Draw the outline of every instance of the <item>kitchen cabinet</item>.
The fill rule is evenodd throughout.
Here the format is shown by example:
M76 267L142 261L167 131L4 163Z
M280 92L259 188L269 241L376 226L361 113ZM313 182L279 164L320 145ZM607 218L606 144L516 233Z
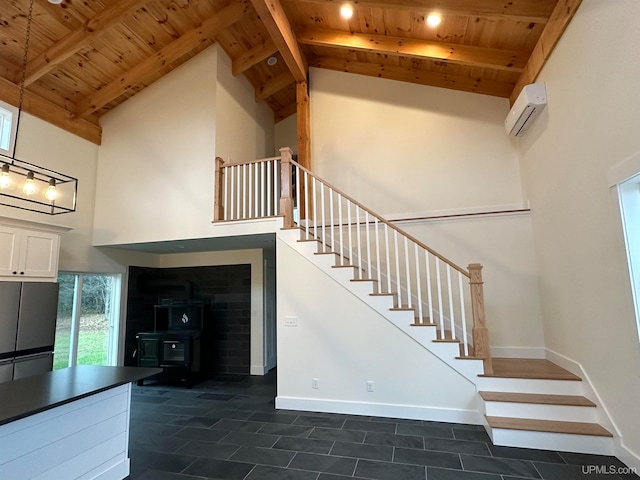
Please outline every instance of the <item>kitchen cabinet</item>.
M58 264L61 233L70 230L65 227L49 226L36 224L32 222L21 222L15 221L10 225L2 221L7 219L0 218L0 281L56 281L58 270ZM41 228L25 228L21 223L32 227L36 226Z

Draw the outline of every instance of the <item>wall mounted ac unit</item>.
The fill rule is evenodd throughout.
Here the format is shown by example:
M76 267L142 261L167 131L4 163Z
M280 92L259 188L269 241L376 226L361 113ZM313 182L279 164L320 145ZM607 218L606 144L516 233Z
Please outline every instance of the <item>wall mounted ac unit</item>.
M516 136L522 136L532 122L540 113L545 107L547 103L546 90L544 82L527 85L523 88L504 122L506 131L509 135Z

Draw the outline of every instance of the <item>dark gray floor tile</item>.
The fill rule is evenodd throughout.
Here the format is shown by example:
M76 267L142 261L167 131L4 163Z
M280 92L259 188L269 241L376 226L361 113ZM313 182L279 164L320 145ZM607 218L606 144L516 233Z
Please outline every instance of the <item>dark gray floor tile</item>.
M167 402L169 399L168 397L152 396L150 396L136 395L135 401L136 403L151 404L158 404Z
M500 475L471 472L456 470L444 469L432 467L427 467L427 479L430 480L502 480L503 477Z
M207 480L205 477L186 475L175 473L165 472L154 470L148 470L140 476L136 477L137 480Z
M314 427L297 426L285 424L267 423L257 432L262 433L282 436L305 437L309 436Z
M273 413L265 413L259 412L252 415L249 419L250 421L268 423L293 424L297 417L298 416L293 415L289 415Z
M400 448L396 448L394 454L393 461L397 463L403 463L420 465L454 469L462 469L459 454L440 452Z
M170 423L177 418L177 415L170 414L157 412L145 412L143 413L137 413L131 415L132 420L139 422L152 423L161 424L165 424Z
M166 403L168 405L177 406L200 407L206 406L207 401L203 399L195 397L181 397L177 398L169 398Z
M381 480L426 480L426 468L413 465L407 465L373 461L367 460L360 460L357 465L355 475L370 479Z
M283 450L277 450L268 448L252 447L241 447L229 460L247 463L276 466L287 467L291 461L295 454L296 453Z
M382 445L400 447L418 449L423 449L424 443L424 438L420 436L416 436L400 435L389 433L367 432L364 442L365 444Z
M143 422L139 422L135 420L130 420L130 438L138 437L161 436L169 436L183 429L182 426L167 424L154 424Z
M190 426L204 428L208 428L215 424L220 419L214 418L205 417L186 415L180 415L173 419L170 423L175 425Z
M356 443L363 443L366 433L367 432L341 429L337 429L318 427L314 427L308 438L313 438L337 441Z
M462 463L464 470L515 476L519 476L529 478L541 478L531 462L522 460L466 455L461 455Z
M211 408L207 407L196 407L182 406L164 405L160 405L164 409L162 413L166 413L176 415L184 415L201 416L212 417L216 418L215 415L210 415Z
M220 440L220 443L233 444L235 445L261 447L269 448L275 444L279 437L272 435L241 432L230 432L229 434Z
M324 427L333 428L341 428L345 421L344 419L338 418L327 417L319 416L298 416L294 423L295 425Z
M333 474L325 473L321 473L318 478L317 480L367 480L361 477L355 477Z
M257 465L253 470L250 475L247 476L245 480L316 480L318 475L316 472L302 471Z
M354 430L371 432L392 433L396 433L396 424L377 422L372 421L354 420L346 420L344 424L343 428L349 430Z
M587 454L564 452L557 452L568 464L575 465L600 465L625 467L624 463L617 458L613 456Z
M189 443L189 439L158 435L141 435L138 434L130 436L129 448L135 450L146 450L159 452L172 453L176 452L185 445Z
M192 456L165 453L130 449L131 464L137 468L152 470L150 469L169 472L180 473L197 459Z
M454 437L459 440L465 440L483 442L487 443L491 443L491 439L488 434L484 430L480 431L476 431L464 429L459 429L453 428Z
M209 416L218 418L222 419L247 420L254 413L249 411L236 410L224 408L215 408L210 410L209 410L205 416Z
M261 429L265 424L251 421L244 421L228 419L222 419L213 425L213 428L221 430L233 431L248 432L254 433Z
M353 474L356 464L356 459L350 458L339 457L328 455L321 455L306 453L297 453L288 468L304 470L309 470L317 472L324 472L345 475L349 475Z
M369 420L384 423L405 424L422 425L424 421L420 420L404 419L389 417L369 417ZM364 421L364 418L360 419Z
M364 459L377 460L391 462L393 455L393 447L373 445L368 445L352 443L336 442L330 452L331 455L350 457Z
M221 430L213 429L208 429L192 427L186 427L174 434L175 437L184 438L191 440L199 440L211 442L216 442L228 435L230 432Z
M190 441L175 453L181 454L209 458L225 460L230 458L237 450L241 448L240 446L193 440L195 441Z
M485 431L485 429L482 425L466 424L462 424L447 422L429 421L424 421L422 422L424 426L440 427L445 428L452 428L469 430L478 431Z
M277 449L323 454L328 454L333 445L333 441L311 439L292 437L281 437L272 448Z
M436 426L426 426L398 424L396 434L413 435L417 435L425 437L450 438L454 438L452 428Z
M557 463L564 464L565 462L563 458L557 452L553 451L508 447L489 444L489 449L494 457L511 458L525 460L537 461L551 463ZM464 452L468 454L472 452Z
M541 475L543 479L548 480L618 480L619 478L615 473L618 467L614 465L564 465L538 462L534 462L534 465Z
M213 393L203 393L197 396L197 398L201 399L210 400L223 401L227 401L233 399L235 396L235 394Z
M474 455L481 455L490 456L489 448L486 443L458 440L446 439L431 437L424 437L424 449L427 450L440 451L456 453L462 453Z
M228 480L243 480L249 473L254 468L253 464L244 463L221 460L199 458L182 473L186 474Z

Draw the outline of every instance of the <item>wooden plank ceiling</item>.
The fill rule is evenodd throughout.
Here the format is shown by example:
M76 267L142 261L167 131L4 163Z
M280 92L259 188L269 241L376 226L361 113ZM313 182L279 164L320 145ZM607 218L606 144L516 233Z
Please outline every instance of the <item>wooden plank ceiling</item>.
M502 97L516 95L522 85L533 81L581 1L575 0L352 0L353 16L347 20L339 14L344 2L335 0L65 0L58 6L43 0L34 0L32 28L25 79L24 110L96 143L100 143L99 117L217 41L232 60L233 75L244 75L255 89L256 101L264 101L273 111L276 122L296 112L296 83L305 82L311 66ZM0 15L0 99L17 106L22 73L29 0L2 0ZM434 28L426 24L427 16L434 11L441 15L441 23Z

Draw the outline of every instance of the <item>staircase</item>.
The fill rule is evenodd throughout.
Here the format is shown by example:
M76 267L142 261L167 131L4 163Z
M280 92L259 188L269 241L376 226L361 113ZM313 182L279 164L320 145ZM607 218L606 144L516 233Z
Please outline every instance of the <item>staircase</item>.
M217 182L214 221L246 220L283 215L284 228L276 234L293 249L402 331L474 384L478 393L480 418L494 444L498 445L600 454L613 454L613 435L597 423L600 413L599 407L584 396L585 390L581 378L546 360L491 358L489 351L489 337L485 322L481 266L473 263L468 269L462 268L399 229L292 160L290 149L281 149L281 156L242 164L225 165L221 159L216 159ZM298 205L295 220L293 204Z

